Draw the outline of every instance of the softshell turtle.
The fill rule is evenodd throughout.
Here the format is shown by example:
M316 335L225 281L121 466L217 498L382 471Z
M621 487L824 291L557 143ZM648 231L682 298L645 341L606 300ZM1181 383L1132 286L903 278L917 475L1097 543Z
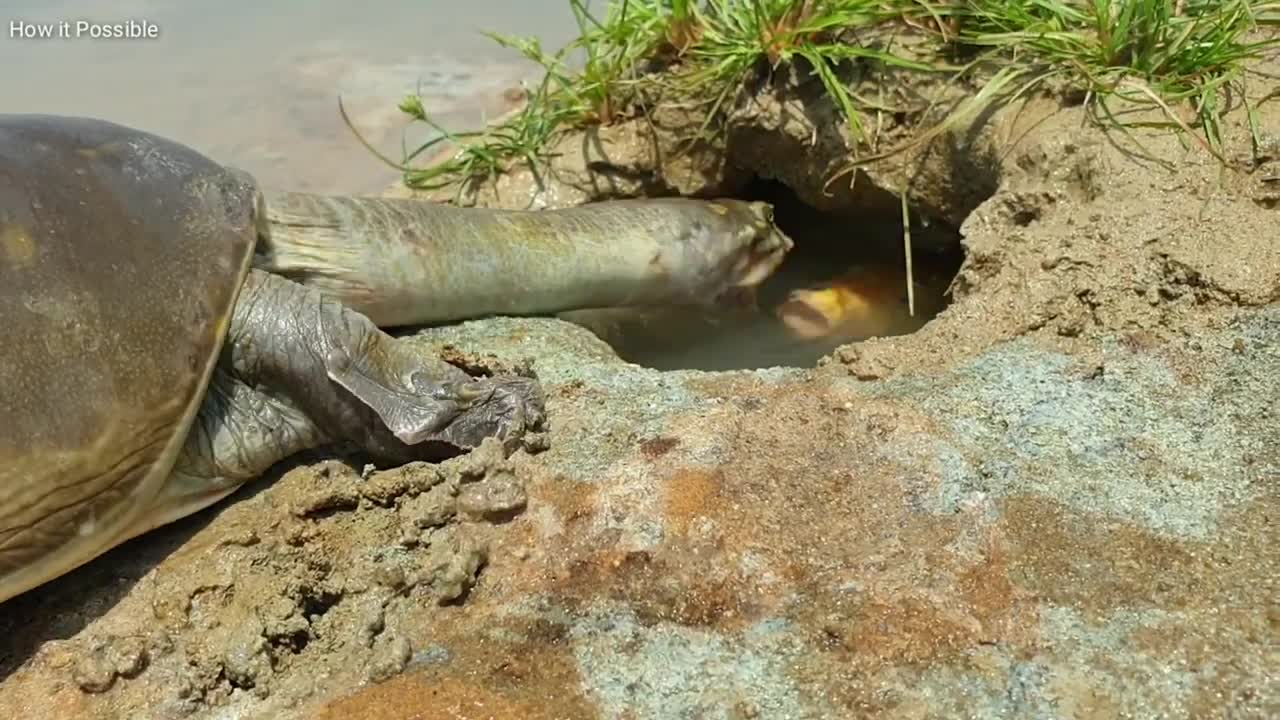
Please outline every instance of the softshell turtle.
M431 456L442 447L464 452L492 435L509 449L544 420L543 395L535 379L512 375L476 378L441 360L415 352L380 329L498 314L543 314L579 308L708 301L758 283L774 271L792 243L773 226L771 207L762 203L682 199L617 201L558 211L498 211L459 208L423 201L263 193L250 175L166 138L94 118L0 114L0 602L42 584L147 531L211 505L279 461L303 449L339 442L353 444L378 462L397 463Z

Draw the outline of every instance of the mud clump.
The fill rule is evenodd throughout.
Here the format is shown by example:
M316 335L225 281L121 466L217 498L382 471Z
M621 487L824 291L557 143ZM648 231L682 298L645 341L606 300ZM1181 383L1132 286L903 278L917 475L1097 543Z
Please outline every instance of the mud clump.
M104 692L112 687L118 677L128 679L135 677L144 670L149 659L149 653L144 640L136 637L99 639L84 653L73 669L73 679L80 689L88 693Z
M334 676L381 682L404 670L412 657L415 640L431 623L405 621L460 602L473 589L488 560L493 533L525 509L523 450L507 458L500 443L492 438L472 452L437 465L418 463L362 474L338 459L283 471L267 492L227 504L211 521L218 531L212 541L182 548L183 561L148 572L139 567L137 584L124 604L74 641L46 643L0 694L0 707L16 699L9 691L56 690L62 677L82 698L70 701L95 718L133 715L129 708L161 708L147 717L187 716L206 708L257 702L297 703L317 690L310 678ZM122 550L113 560L127 566ZM43 667L52 671L34 676L32 670Z
M381 636L377 642L378 647L374 648L368 667L368 678L375 682L383 682L393 677L403 671L411 659L413 654L412 646L406 637L394 634Z

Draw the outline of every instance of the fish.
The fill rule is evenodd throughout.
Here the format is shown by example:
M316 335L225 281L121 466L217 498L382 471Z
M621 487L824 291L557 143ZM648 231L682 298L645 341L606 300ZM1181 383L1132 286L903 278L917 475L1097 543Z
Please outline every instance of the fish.
M905 274L901 267L879 266L862 266L850 270L820 285L793 290L775 309L775 314L790 335L802 340L837 340L846 341L905 334L916 331L941 310L942 293L919 281L915 282L915 314L910 313L906 289Z

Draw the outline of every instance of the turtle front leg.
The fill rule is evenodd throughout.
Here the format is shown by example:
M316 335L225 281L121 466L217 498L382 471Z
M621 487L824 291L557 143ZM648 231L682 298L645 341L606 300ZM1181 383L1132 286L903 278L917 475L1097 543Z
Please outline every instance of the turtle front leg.
M210 506L233 492L246 482L260 476L276 463L299 452L319 446L328 441L326 434L304 411L285 400L252 388L231 374L231 370L223 361L215 370L205 397L168 479L148 505L144 507L113 541L114 546Z
M444 443L464 450L476 447L485 437L497 436L509 450L517 446L525 433L544 422L544 395L535 379L515 376L475 378L446 362L419 354L378 329L369 319L317 291L281 277L253 269L247 277L234 313L226 344L233 375L250 386L269 395L278 395L304 411L330 441L350 441L377 457L401 461L416 456L415 449L423 443Z
M468 450L489 436L498 436L509 450L544 420L543 396L536 381L521 377L475 379L450 364L417 354L376 328L370 320L316 291L277 276L252 270L241 291L220 361L172 473L159 492L112 541L111 547L215 503L276 463L301 451L336 442L350 442L380 461L400 463L429 455L433 441Z

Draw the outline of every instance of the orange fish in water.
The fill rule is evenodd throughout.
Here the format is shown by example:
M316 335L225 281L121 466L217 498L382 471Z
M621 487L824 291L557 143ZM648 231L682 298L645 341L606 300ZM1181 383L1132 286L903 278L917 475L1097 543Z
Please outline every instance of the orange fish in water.
M845 341L910 333L917 330L941 309L941 292L935 292L919 282L915 283L915 314L910 314L905 283L905 274L900 267L863 267L844 273L820 287L794 290L774 312L791 334L804 340L837 339Z

